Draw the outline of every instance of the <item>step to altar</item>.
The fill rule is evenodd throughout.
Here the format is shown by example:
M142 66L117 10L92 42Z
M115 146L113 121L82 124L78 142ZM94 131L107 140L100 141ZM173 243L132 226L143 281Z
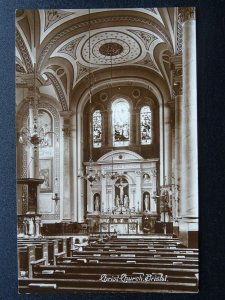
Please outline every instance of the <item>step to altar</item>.
M171 234L164 234L153 233L149 234L133 234L135 235L129 234L117 234L117 236L118 240L119 238L123 238L132 239L130 238L138 239L147 238L152 239L150 238L155 239L170 239L174 236Z

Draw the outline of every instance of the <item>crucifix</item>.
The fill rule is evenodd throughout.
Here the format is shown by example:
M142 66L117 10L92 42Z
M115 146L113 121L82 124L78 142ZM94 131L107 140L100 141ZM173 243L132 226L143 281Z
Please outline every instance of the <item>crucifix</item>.
M124 189L128 184L129 183L124 183L121 177L120 180L119 184L116 184L116 185L120 190L120 201L123 202L124 190Z

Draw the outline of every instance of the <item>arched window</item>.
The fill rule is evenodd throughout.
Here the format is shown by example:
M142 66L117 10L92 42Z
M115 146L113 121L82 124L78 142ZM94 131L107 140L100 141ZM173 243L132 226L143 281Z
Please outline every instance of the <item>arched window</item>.
M152 114L151 110L149 106L143 106L140 111L140 122L141 140L141 144L144 145L151 144L152 142Z
M98 148L102 146L102 116L100 110L95 110L92 116L92 123L93 141L93 146L94 148Z
M129 105L127 101L123 99L118 99L112 103L112 122L113 128L112 126L113 132L113 145L116 146L125 146L129 145L130 137L130 118Z

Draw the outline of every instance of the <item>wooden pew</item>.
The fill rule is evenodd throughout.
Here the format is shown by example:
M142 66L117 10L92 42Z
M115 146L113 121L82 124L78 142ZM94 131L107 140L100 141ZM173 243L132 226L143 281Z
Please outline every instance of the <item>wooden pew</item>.
M120 256L115 256L116 254L108 256L97 254L99 255L85 256L86 261L88 262L91 260L96 259L100 262L106 263L109 262L125 263L128 260L134 260L138 263L161 263L159 264L173 263L177 262L178 263L182 263L183 266L186 266L188 263L197 267L198 265L198 259L196 258L187 258L184 256L179 256L171 258L163 257L161 257L157 255L150 257L136 257L134 253L131 257L131 255L127 255L122 257ZM61 257L57 259L56 263L57 265L62 264L76 264L80 262L82 258L82 256L78 255L76 256L63 258Z
M66 278L62 279L50 278L41 279L37 278L32 279L21 279L19 282L19 289L20 293L26 293L37 292L39 293L47 291L43 288L44 283L49 287L48 291L57 291L57 293L63 292L86 291L91 291L106 292L110 291L137 292L143 291L144 292L172 291L181 292L197 292L197 287L195 283L191 282L153 282L146 282L144 281L140 282L136 281L130 282L123 282L119 281L109 282L103 282L99 280L87 279L72 279ZM31 284L36 284L35 286Z
M43 257L38 259L36 257L35 251L36 245L28 245L26 246L20 246L18 249L18 267L19 277L21 277L23 273L24 275L25 276L31 278L33 277L33 266L39 264L46 264L46 258Z
M171 258L179 256L184 256L187 258L198 258L198 253L194 252L191 251L193 250L184 250L168 249L167 251L163 251L154 249L141 250L137 251L133 251L126 249L121 249L113 251L113 249L104 249L98 248L96 249L91 251L91 250L81 252L76 252L72 251L72 256L77 256L78 253L79 253L80 256L84 256L84 257L89 255L98 254L109 256L111 256L111 254L118 254L118 256L120 256L124 254L134 255L137 257L152 257L155 255L159 255L163 257Z
M67 256L68 251L70 253L67 248L67 238L46 238L42 239L19 239L18 242L18 246L23 245L29 245L27 244L35 245L37 246L35 251L40 253L39 256L43 253L42 257L46 257L46 263L49 263L54 264L56 261L56 257L63 256Z
M48 243L45 241L28 241L30 242L24 241L18 241L17 246L18 244L18 248L26 246L31 245L35 246L35 258L38 259L45 258L45 261L47 265L49 261L48 258Z

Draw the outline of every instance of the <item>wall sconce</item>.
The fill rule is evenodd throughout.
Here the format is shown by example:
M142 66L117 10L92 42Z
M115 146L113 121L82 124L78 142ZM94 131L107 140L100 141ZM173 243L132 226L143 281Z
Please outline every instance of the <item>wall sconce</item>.
M56 204L57 207L57 204L60 199L60 198L57 192L55 193L53 193L52 198L52 200L54 200Z

